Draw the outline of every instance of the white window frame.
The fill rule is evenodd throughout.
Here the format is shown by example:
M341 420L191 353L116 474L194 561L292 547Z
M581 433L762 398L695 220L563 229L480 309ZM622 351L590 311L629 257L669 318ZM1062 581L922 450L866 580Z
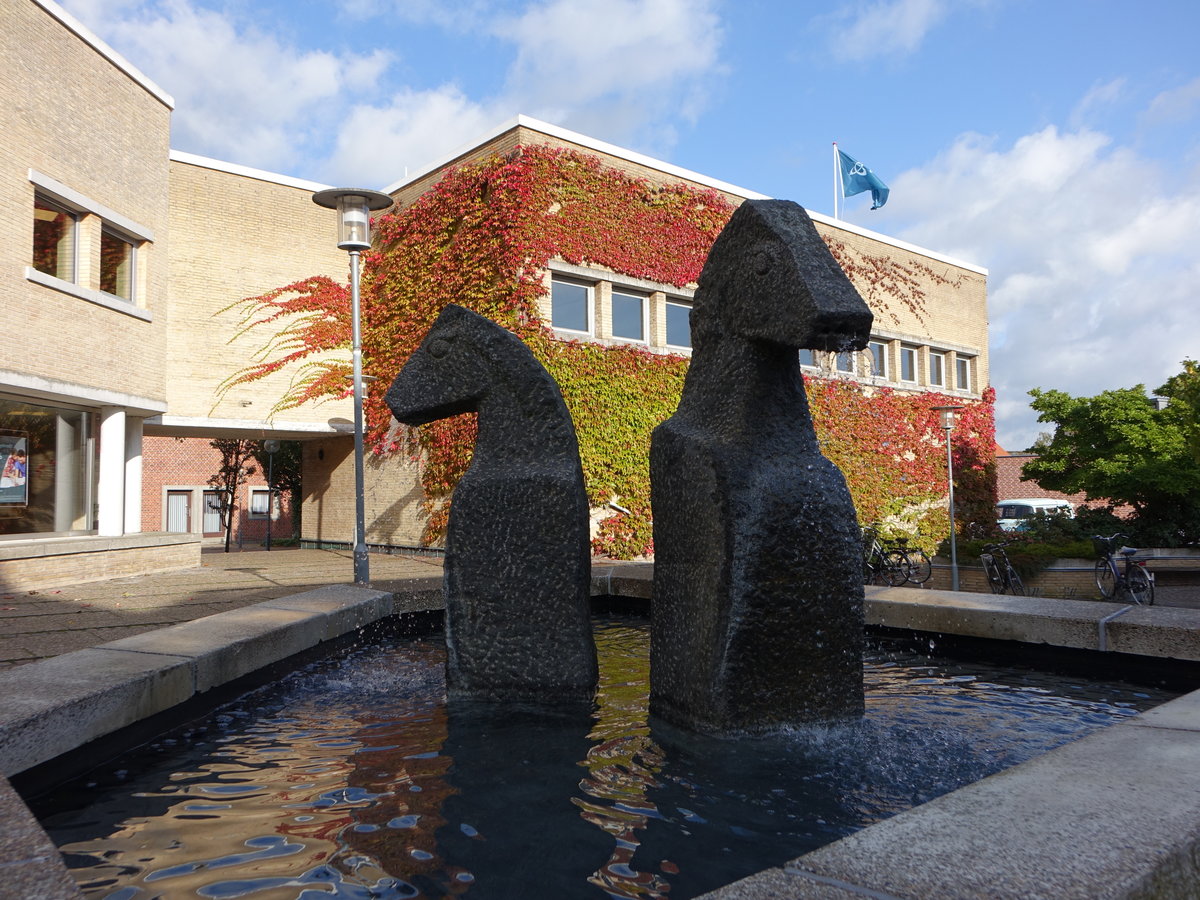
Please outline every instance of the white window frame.
M610 313L614 309L617 296L638 301L640 305L641 333L640 338L617 335L614 331L611 335L614 340L632 343L649 344L649 297L643 294L625 289L614 284L610 292Z
M889 363L887 342L880 340L870 340L866 350L870 376L884 380L888 378L890 368ZM879 353L876 357L874 347L879 347ZM878 372L876 368L877 361L880 365Z
M572 278L552 274L551 282L551 326L554 331L576 335L595 336L595 284ZM586 311L585 315L588 328L584 331L564 327L554 322L554 305L553 292L555 283L560 283L577 287L584 288L586 295Z
M898 380L903 383L911 384L915 384L919 382L919 373L918 369L919 355L919 347L908 344L902 344L900 348L900 362L898 376ZM905 378L905 359L911 360L911 378Z
M676 299L668 297L665 301L663 325L664 341L664 346L671 348L688 350L692 350L691 341L690 318L693 307L692 302L681 299ZM687 310L689 326L688 333L688 344L671 344L666 337L668 333L667 322L669 315L669 308L673 306L682 308Z
M70 221L70 256L69 265L70 277L66 278L34 269L39 274L73 284L77 283L79 272L80 217L78 212L70 207L57 201L54 197L37 188L35 192L35 220L38 201L42 203L51 211L55 211L68 217Z
M928 385L945 388L947 371L947 352L930 350L928 354Z
M956 355L955 362L955 388L962 391L972 391L971 367L972 357Z
M127 297L118 293L101 290L104 294L136 305L137 297L137 288L139 243L136 239L129 237L120 230L106 223L101 226L101 241L103 247L103 240L106 235L127 245L129 256L129 271L128 275L129 293ZM101 265L101 278L103 275L103 259Z
M273 521L279 518L279 500L277 491L271 491L265 487L251 487L249 491L249 500L247 508L249 519L264 520L270 517ZM267 499L267 511L256 510L256 500L264 495Z

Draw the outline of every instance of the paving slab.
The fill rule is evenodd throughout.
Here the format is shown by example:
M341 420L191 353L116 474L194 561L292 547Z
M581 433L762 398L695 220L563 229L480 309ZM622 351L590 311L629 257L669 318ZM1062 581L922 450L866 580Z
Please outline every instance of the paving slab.
M260 604L136 635L103 645L110 651L164 655L184 658L190 661L195 692L203 692L313 647L327 638L327 616L319 612L268 608Z

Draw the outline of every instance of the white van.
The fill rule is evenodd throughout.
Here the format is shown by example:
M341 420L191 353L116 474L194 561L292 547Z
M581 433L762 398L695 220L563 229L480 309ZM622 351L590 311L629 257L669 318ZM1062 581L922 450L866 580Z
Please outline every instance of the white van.
M1031 519L1039 512L1047 514L1060 514L1073 519L1074 511L1070 501L1046 498L1020 498L1000 501L995 507L999 528L1008 531L1018 531L1028 527L1027 520Z

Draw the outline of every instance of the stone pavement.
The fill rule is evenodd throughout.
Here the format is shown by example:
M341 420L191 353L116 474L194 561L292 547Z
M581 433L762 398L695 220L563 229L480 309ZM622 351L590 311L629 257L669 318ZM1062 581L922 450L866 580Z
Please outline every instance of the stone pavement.
M0 592L0 669L110 642L144 632L316 588L353 582L353 565L350 551L286 549L225 552L205 549L201 566L164 573L106 580L44 590ZM428 588L441 584L442 564L441 557L370 555L371 587L391 591L415 581Z

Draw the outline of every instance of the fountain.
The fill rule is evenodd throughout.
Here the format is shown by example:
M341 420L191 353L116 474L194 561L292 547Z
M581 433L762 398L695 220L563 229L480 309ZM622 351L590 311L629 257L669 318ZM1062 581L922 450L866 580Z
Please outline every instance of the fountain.
M416 423L471 410L480 413L475 460L458 487L447 540L445 639L356 649L163 740L93 785L63 789L68 804L94 788L101 799L85 814L56 812L53 796L39 810L66 855L105 900L133 900L150 892L219 897L330 895L389 899L437 895L688 898L769 866L780 866L746 896L841 896L843 885L870 896L949 896L926 888L918 869L916 890L892 889L887 881L915 852L936 857L945 838L911 839L943 826L938 814L906 821L884 844L887 866L872 870L872 838L863 838L849 854L815 848L1154 704L1166 695L1113 684L1084 699L1077 678L1051 685L991 669L953 668L942 660L899 660L887 649L869 654L863 694L862 592L854 515L843 481L816 448L794 348L859 346L870 322L799 206L758 201L742 206L715 247L696 300L694 363L679 412L656 432L652 454L658 563L652 626L601 623L594 642L587 610L586 508L573 429L554 383L515 337L467 310L448 307L389 390L387 400L399 420ZM1153 803L1191 782L1174 748L1195 727L1186 701L1163 714L1163 726L1117 726L1120 773L1106 784L1125 799L1145 786ZM1162 829L1144 817L1121 846L1155 835L1134 866L1193 886L1177 840L1164 857ZM1000 891L1015 863L1002 845L996 861L961 860L986 888L955 896L1033 896L1026 888ZM991 787L985 810L988 847L996 824L1030 830L1023 811L997 823L993 805L1016 791L1046 793L1037 776ZM1132 738L1155 754L1143 781L1125 777ZM1102 863L1072 870L1081 897L1110 878ZM1079 756L1110 774L1113 765L1090 745ZM578 702L591 697L601 672L594 713ZM1093 828L1083 843L1102 846Z

